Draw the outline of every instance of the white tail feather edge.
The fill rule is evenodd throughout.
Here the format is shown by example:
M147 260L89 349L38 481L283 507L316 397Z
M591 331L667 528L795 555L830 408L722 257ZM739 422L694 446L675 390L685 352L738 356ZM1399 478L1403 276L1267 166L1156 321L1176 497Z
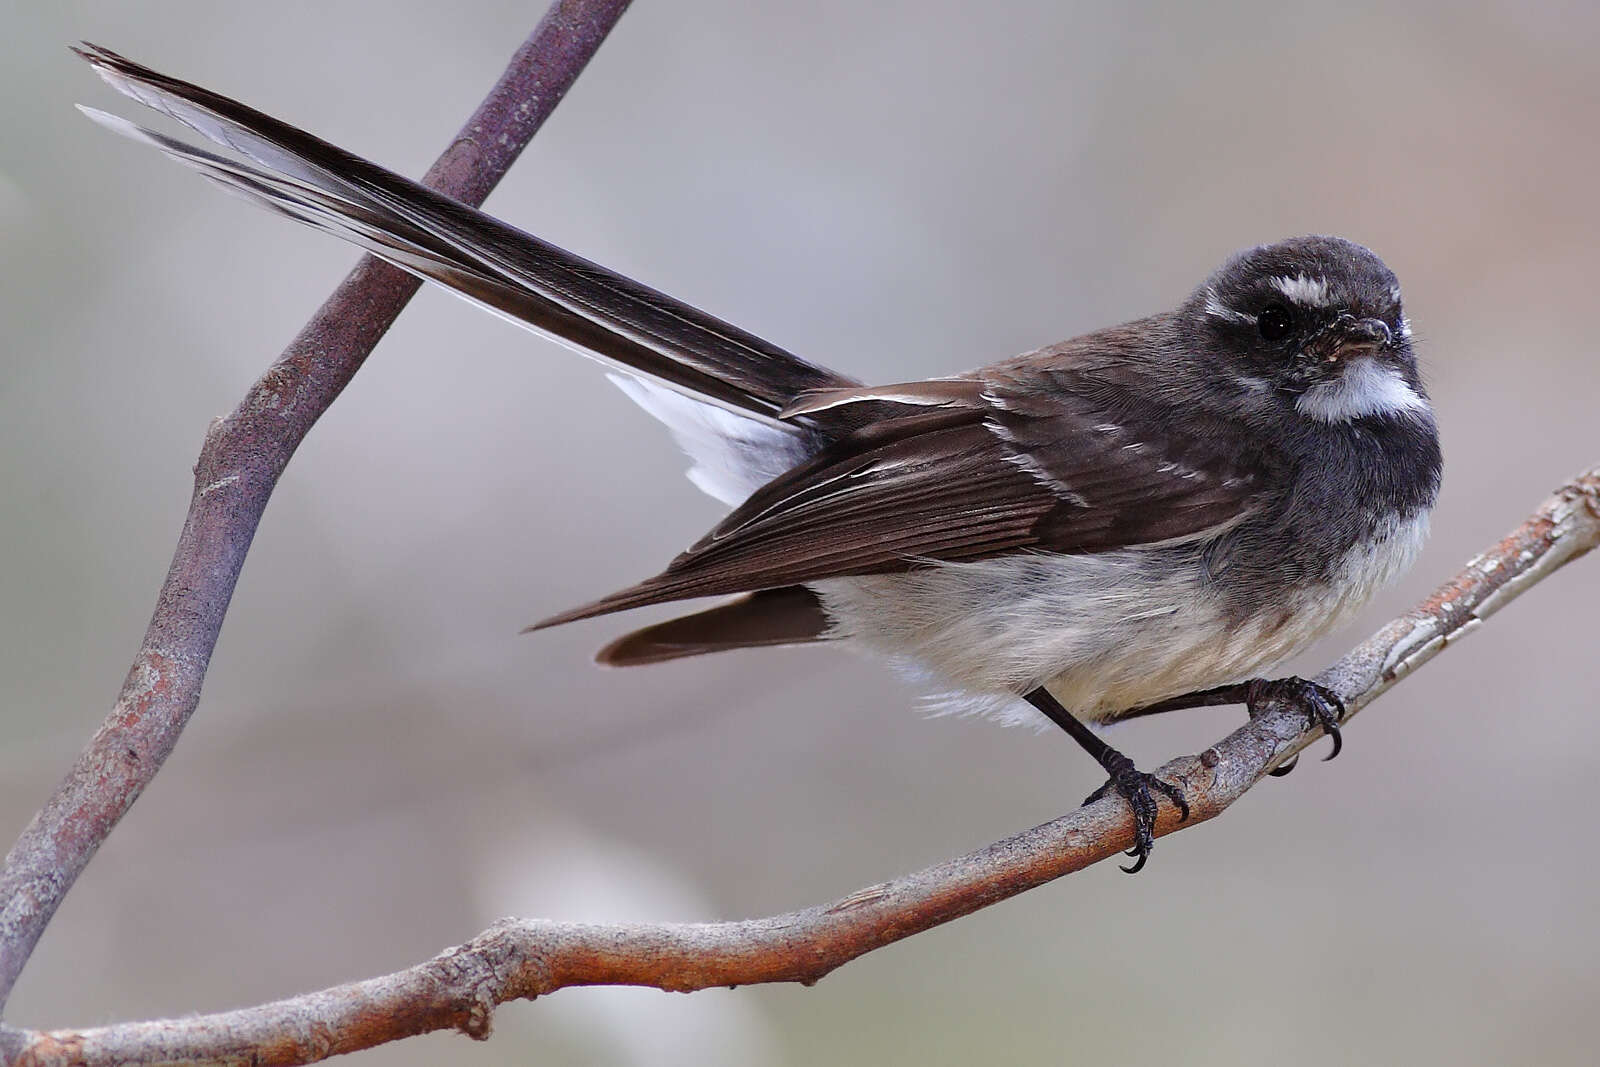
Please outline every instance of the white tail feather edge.
M755 490L808 458L814 447L809 435L797 427L789 430L739 414L631 374L611 373L608 378L642 409L665 425L678 445L695 463L686 474L690 481L708 495L730 506L738 506Z

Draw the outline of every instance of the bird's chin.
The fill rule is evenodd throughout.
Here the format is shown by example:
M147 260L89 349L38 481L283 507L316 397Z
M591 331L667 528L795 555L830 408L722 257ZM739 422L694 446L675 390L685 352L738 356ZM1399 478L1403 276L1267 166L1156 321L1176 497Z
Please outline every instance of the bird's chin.
M1301 414L1325 423L1336 424L1367 417L1417 415L1428 411L1428 403L1416 390L1396 362L1369 350L1318 365L1320 375L1295 401Z

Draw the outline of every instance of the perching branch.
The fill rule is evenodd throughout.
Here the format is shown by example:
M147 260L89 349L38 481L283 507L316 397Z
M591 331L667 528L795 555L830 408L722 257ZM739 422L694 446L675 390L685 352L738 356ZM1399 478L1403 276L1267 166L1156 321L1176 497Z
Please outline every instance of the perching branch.
M1133 842L1133 820L1122 802L1113 797L946 863L856 892L831 904L759 920L700 924L584 924L504 919L470 942L404 971L252 1008L203 1016L50 1033L0 1027L0 1049L8 1063L36 1065L203 1063L304 1064L434 1030L455 1028L477 1039L488 1038L496 1005L577 985L637 985L677 991L766 982L814 982L844 962L1113 856ZM1600 544L1600 465L1564 486L1511 534L1473 561L1419 606L1385 626L1315 679L1342 695L1351 715L1539 580ZM1161 769L1162 778L1182 783L1194 815L1184 824L1165 806L1155 833L1170 833L1218 815L1270 771L1313 740L1298 709L1275 705L1200 755L1173 760Z
M0 1008L60 902L102 842L160 769L197 705L203 680L243 562L273 488L301 441L356 373L369 353L419 287L419 280L366 256L229 416L211 424L198 459L192 503L151 622L116 705L58 789L13 846L0 872ZM480 204L556 106L629 4L627 0L556 0L477 110L422 180L431 187L472 205Z

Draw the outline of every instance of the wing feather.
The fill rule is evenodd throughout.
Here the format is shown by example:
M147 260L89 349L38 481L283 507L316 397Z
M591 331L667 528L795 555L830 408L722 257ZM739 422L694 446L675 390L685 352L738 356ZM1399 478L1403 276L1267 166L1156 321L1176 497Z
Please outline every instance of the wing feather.
M1222 532L1262 505L1258 479L1250 474L1263 460L1241 427L1190 410L1178 421L1132 367L1073 374L1073 350L1041 352L1032 362L1001 365L959 392L943 379L921 394L914 384L859 392L853 400L883 402L890 413L833 443L814 458L764 486L655 578L539 623L535 628L666 601L787 586L839 576L903 571L941 561L972 560L1016 551L1097 552ZM900 397L937 397L924 405ZM1093 335L1073 344L1093 345Z

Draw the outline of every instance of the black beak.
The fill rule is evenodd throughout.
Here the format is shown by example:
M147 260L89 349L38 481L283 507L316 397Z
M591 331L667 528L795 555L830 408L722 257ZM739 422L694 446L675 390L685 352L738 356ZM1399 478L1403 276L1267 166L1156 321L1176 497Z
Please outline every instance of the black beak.
M1392 333L1386 322L1377 318L1357 318L1345 314L1331 327L1327 360L1331 362L1344 360L1354 356L1368 354L1389 348L1392 343Z

